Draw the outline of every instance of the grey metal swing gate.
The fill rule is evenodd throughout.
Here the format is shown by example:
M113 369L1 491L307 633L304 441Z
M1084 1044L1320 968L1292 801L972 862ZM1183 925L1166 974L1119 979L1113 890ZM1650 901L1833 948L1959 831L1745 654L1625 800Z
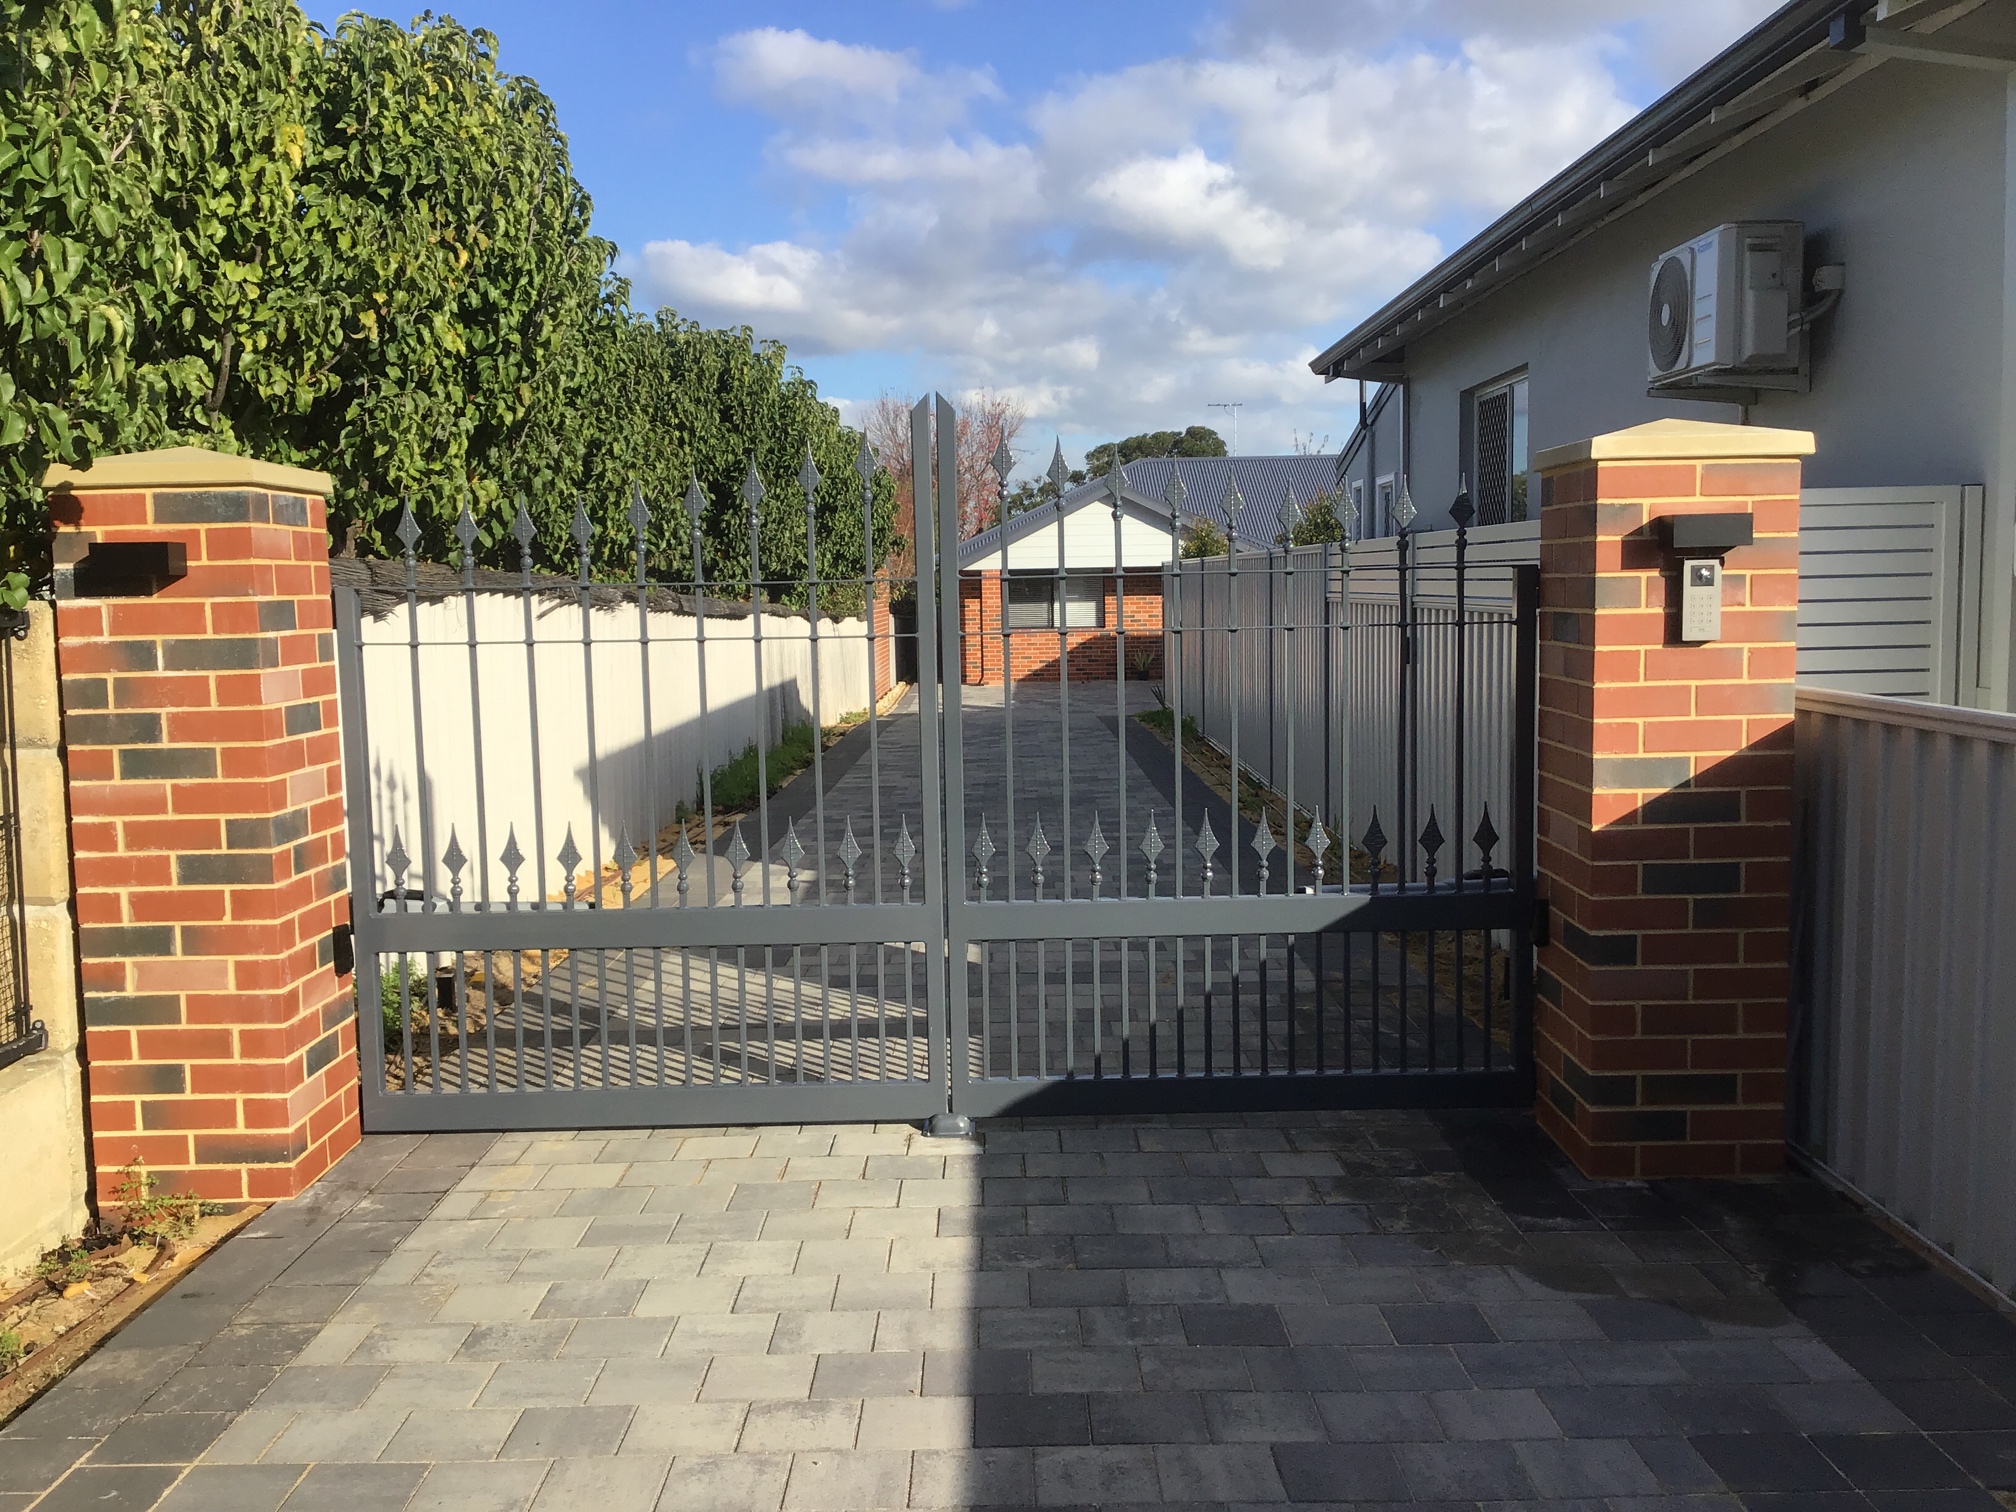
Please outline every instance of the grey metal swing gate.
M748 558L709 561L697 484L687 495L688 577L667 583L649 572L652 515L635 500L628 585L592 580L592 526L577 509L573 581L532 573L532 522L519 512L517 574L476 571L466 512L460 572L422 566L410 520L397 580L337 589L365 1126L381 1130L835 1121L1008 1113L1505 1103L1529 1095L1534 585L1531 569L1486 569L1400 553L1397 570L1354 577L1341 546L1181 558L1185 524L1214 515L1240 539L1241 497L1186 502L1179 477L1160 504L1167 547L1139 570L1141 501L1107 489L1114 571L1088 570L1065 554L1034 568L1003 545L1003 576L960 570L955 410L940 396L911 414L918 546L914 580L873 559L872 456L858 460L863 550L843 565L822 535L838 488L807 460L797 480L807 568L778 585L777 500L752 468L741 492ZM917 603L914 685L892 688L896 634L885 604L908 589ZM1356 727L1385 731L1390 759L1352 755ZM805 770L774 783L796 737ZM749 606L783 587L796 607ZM1054 505L1019 528L1064 520Z

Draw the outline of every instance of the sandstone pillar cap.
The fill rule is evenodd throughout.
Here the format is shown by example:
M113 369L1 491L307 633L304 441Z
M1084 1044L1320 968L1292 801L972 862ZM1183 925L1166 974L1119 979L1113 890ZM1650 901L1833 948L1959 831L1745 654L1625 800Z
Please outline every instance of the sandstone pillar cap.
M1812 432L1674 418L1656 420L1603 435L1542 450L1531 460L1534 470L1543 472L1595 461L1722 460L1787 460L1812 455L1817 447Z
M328 473L190 446L98 457L91 466L79 469L57 463L45 472L43 486L50 491L234 488L313 496L327 500L332 488Z

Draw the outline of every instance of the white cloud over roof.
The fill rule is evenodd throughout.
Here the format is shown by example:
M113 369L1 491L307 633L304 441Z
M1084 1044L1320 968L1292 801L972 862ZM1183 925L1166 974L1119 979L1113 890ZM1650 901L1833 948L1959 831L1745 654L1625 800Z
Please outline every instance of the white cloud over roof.
M807 197L834 196L844 208L830 231L744 246L653 240L626 263L642 298L714 324L749 324L804 354L905 353L943 391L989 387L1022 397L1036 423L1112 434L1208 419L1207 401L1238 398L1247 445L1285 445L1291 427L1342 434L1356 396L1323 388L1303 366L1325 340L1440 259L1448 237L1479 225L1630 116L1646 79L1662 87L1769 10L1768 0L1545 0L1367 0L1317 7L1293 0L1255 0L1233 8L1193 52L1069 79L1034 99L1011 99L987 68L929 67L915 55L767 27L725 37L711 55L722 97L766 113L774 125L767 155L783 187Z

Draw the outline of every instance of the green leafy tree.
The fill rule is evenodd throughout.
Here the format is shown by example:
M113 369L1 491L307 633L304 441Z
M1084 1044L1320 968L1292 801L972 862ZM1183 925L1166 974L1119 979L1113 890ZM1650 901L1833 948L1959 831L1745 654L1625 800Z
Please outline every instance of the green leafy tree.
M95 451L150 444L160 437L159 414L146 402L145 379L130 354L136 325L160 318L183 278L171 237L154 208L154 149L163 125L150 107L166 64L166 49L154 20L114 0L0 0L0 347L8 354L0 370L0 527L8 535L9 561L22 559L42 531L40 479L50 463L86 461Z
M100 453L188 441L332 473L332 531L348 550L392 555L401 501L411 500L429 559L454 559L453 522L466 500L477 517L483 559L517 564L510 529L520 495L536 501L540 566L574 566L567 526L577 496L594 519L597 575L630 573L629 491L640 484L655 506L650 555L657 570L690 569L681 496L692 473L706 491L709 576L750 577L739 483L752 455L773 491L763 510L762 578L804 576L803 509L793 481L808 444L821 470L822 571L847 574L893 545L888 480L879 478L866 524L852 465L858 441L776 344L631 311L549 100L531 80L500 71L496 37L426 14L409 27L353 14L325 34L287 0L0 0L0 335L11 355L0 375L0 525L30 544L47 532L39 479L53 461L83 465Z
M1103 443L1088 450L1083 471L1086 476L1100 476L1110 471L1116 459L1121 466L1144 457L1221 457L1227 455L1227 448L1221 437L1210 426L1194 425L1181 432L1168 430L1137 434L1117 442Z
M1279 537L1278 545L1302 546L1345 541L1344 523L1338 513L1339 496L1333 491L1322 491L1307 502L1294 526Z
M1226 536L1213 521L1203 517L1195 517L1183 531L1180 540L1180 554L1185 560L1225 555L1229 548Z

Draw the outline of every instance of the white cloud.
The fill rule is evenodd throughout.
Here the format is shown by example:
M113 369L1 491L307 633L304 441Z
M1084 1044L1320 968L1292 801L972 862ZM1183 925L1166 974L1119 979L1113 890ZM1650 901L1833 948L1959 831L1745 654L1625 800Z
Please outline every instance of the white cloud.
M949 393L988 385L1021 396L1039 425L1096 435L1212 419L1211 400L1242 400L1242 443L1285 450L1292 430L1347 434L1346 396L1307 373L1313 351L1446 252L1431 227L1480 224L1633 114L1627 78L1670 83L1765 11L1768 0L1699 0L1678 10L1660 0L1363 0L1318 7L1295 0L1245 0L1209 32L1200 52L1074 78L1036 99L1009 103L987 70L927 67L914 56L765 27L725 38L712 55L719 90L775 120L770 162L802 188L839 194L845 217L834 234L737 247L657 240L628 260L640 294L712 323L747 323L807 356L880 352L909 356L927 381ZM970 124L978 104L1009 104L1010 128L989 133Z

